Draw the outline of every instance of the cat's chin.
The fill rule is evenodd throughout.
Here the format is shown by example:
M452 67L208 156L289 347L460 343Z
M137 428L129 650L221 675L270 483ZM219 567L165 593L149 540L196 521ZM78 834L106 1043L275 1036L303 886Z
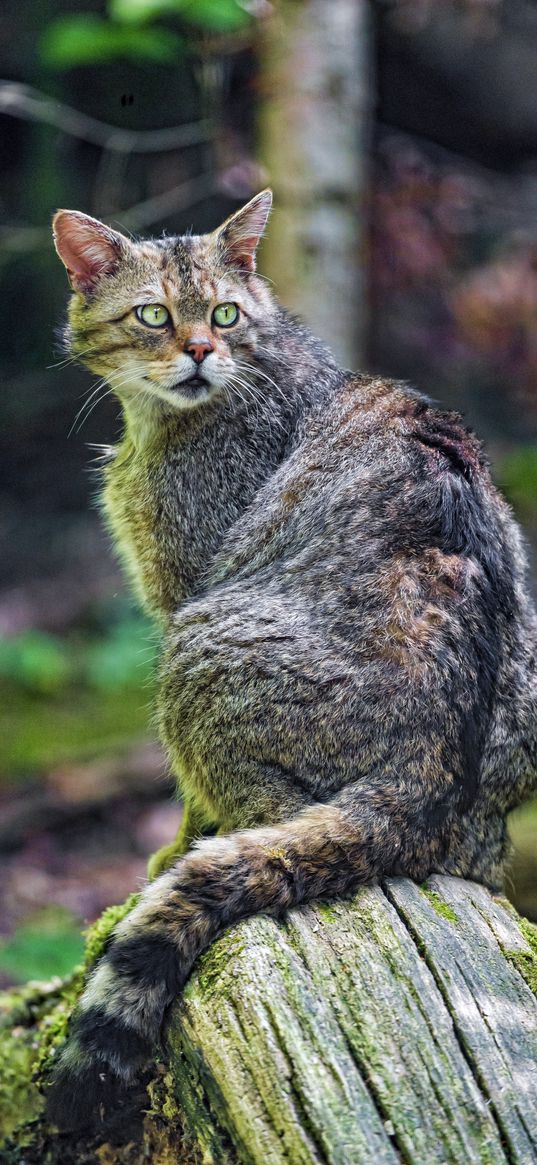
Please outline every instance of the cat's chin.
M183 396L187 399L196 399L204 394L208 394L213 387L207 379L200 374L193 376L186 380L181 381L169 387L167 391Z
M172 385L161 388L154 393L155 397L179 411L195 408L213 399L219 390L217 385L213 384L204 377L196 375L186 380L179 381Z
M180 382L167 390L167 395L168 399L173 398L172 402L178 409L188 409L196 407L205 403L212 399L218 390L217 388L202 377L194 377L186 381Z

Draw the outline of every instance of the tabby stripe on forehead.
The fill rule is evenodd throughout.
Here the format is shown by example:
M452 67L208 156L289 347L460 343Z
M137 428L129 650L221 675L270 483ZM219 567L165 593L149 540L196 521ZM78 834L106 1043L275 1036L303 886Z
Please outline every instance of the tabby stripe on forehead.
M193 264L191 252L192 244L192 239L183 239L177 241L172 251L175 271L179 274L180 278L187 281L191 281Z

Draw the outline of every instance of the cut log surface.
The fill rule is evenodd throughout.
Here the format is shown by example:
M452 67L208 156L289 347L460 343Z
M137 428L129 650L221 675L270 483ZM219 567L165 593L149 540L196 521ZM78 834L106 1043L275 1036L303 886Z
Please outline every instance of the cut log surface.
M169 1038L178 1093L194 1120L202 1145L208 1125L196 1099L203 1095L224 1135L220 1144L204 1145L207 1161L228 1161L226 1133L240 1162L271 1165L380 1165L404 1162L413 1165L471 1165L477 1163L529 1165L537 1161L537 1000L514 964L502 952L527 951L528 944L512 915L481 886L451 878L433 877L426 892L403 878L361 891L352 902L295 910L282 925L264 917L246 922L215 944L175 1010Z
M513 910L477 884L435 876L422 888L402 878L361 890L352 900L293 910L281 923L263 915L231 928L204 956L172 1013L167 1035L167 1061L159 1078L158 1101L134 1135L130 1125L124 1146L106 1141L74 1144L40 1133L39 1147L27 1124L20 1139L13 1129L5 1162L76 1163L138 1165L149 1160L158 1165L320 1165L537 1165L537 1000L530 986L535 970L530 932Z

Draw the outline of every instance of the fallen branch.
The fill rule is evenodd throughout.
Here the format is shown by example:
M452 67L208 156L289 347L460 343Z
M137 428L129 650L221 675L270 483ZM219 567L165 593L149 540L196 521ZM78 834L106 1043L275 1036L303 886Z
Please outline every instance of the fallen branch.
M169 151L212 140L216 132L213 124L207 120L154 130L134 131L102 122L51 98L34 88L13 81L0 81L0 112L6 115L44 123L54 126L66 134L100 146L106 149L123 153L149 153Z

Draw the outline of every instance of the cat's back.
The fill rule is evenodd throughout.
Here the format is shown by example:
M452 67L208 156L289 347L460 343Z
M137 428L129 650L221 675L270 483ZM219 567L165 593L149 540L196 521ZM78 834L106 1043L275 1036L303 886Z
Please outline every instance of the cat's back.
M516 523L492 481L481 445L458 414L435 408L425 397L401 384L382 378L360 375L347 377L337 390L309 415L296 448L265 484L241 519L230 530L210 572L211 582L247 575L277 563L290 563L306 572L317 562L335 575L350 569L378 570L382 563L399 554L419 555L431 550L478 560L505 586L512 574L524 575L525 557Z
M318 414L313 416L308 431L308 439L325 444L330 465L338 463L345 472L350 461L358 470L362 467L377 468L383 480L398 478L402 469L412 483L413 473L419 466L425 474L434 477L444 471L454 472L469 482L480 481L491 484L486 459L480 442L458 413L438 408L424 395L403 383L363 374L348 378Z

